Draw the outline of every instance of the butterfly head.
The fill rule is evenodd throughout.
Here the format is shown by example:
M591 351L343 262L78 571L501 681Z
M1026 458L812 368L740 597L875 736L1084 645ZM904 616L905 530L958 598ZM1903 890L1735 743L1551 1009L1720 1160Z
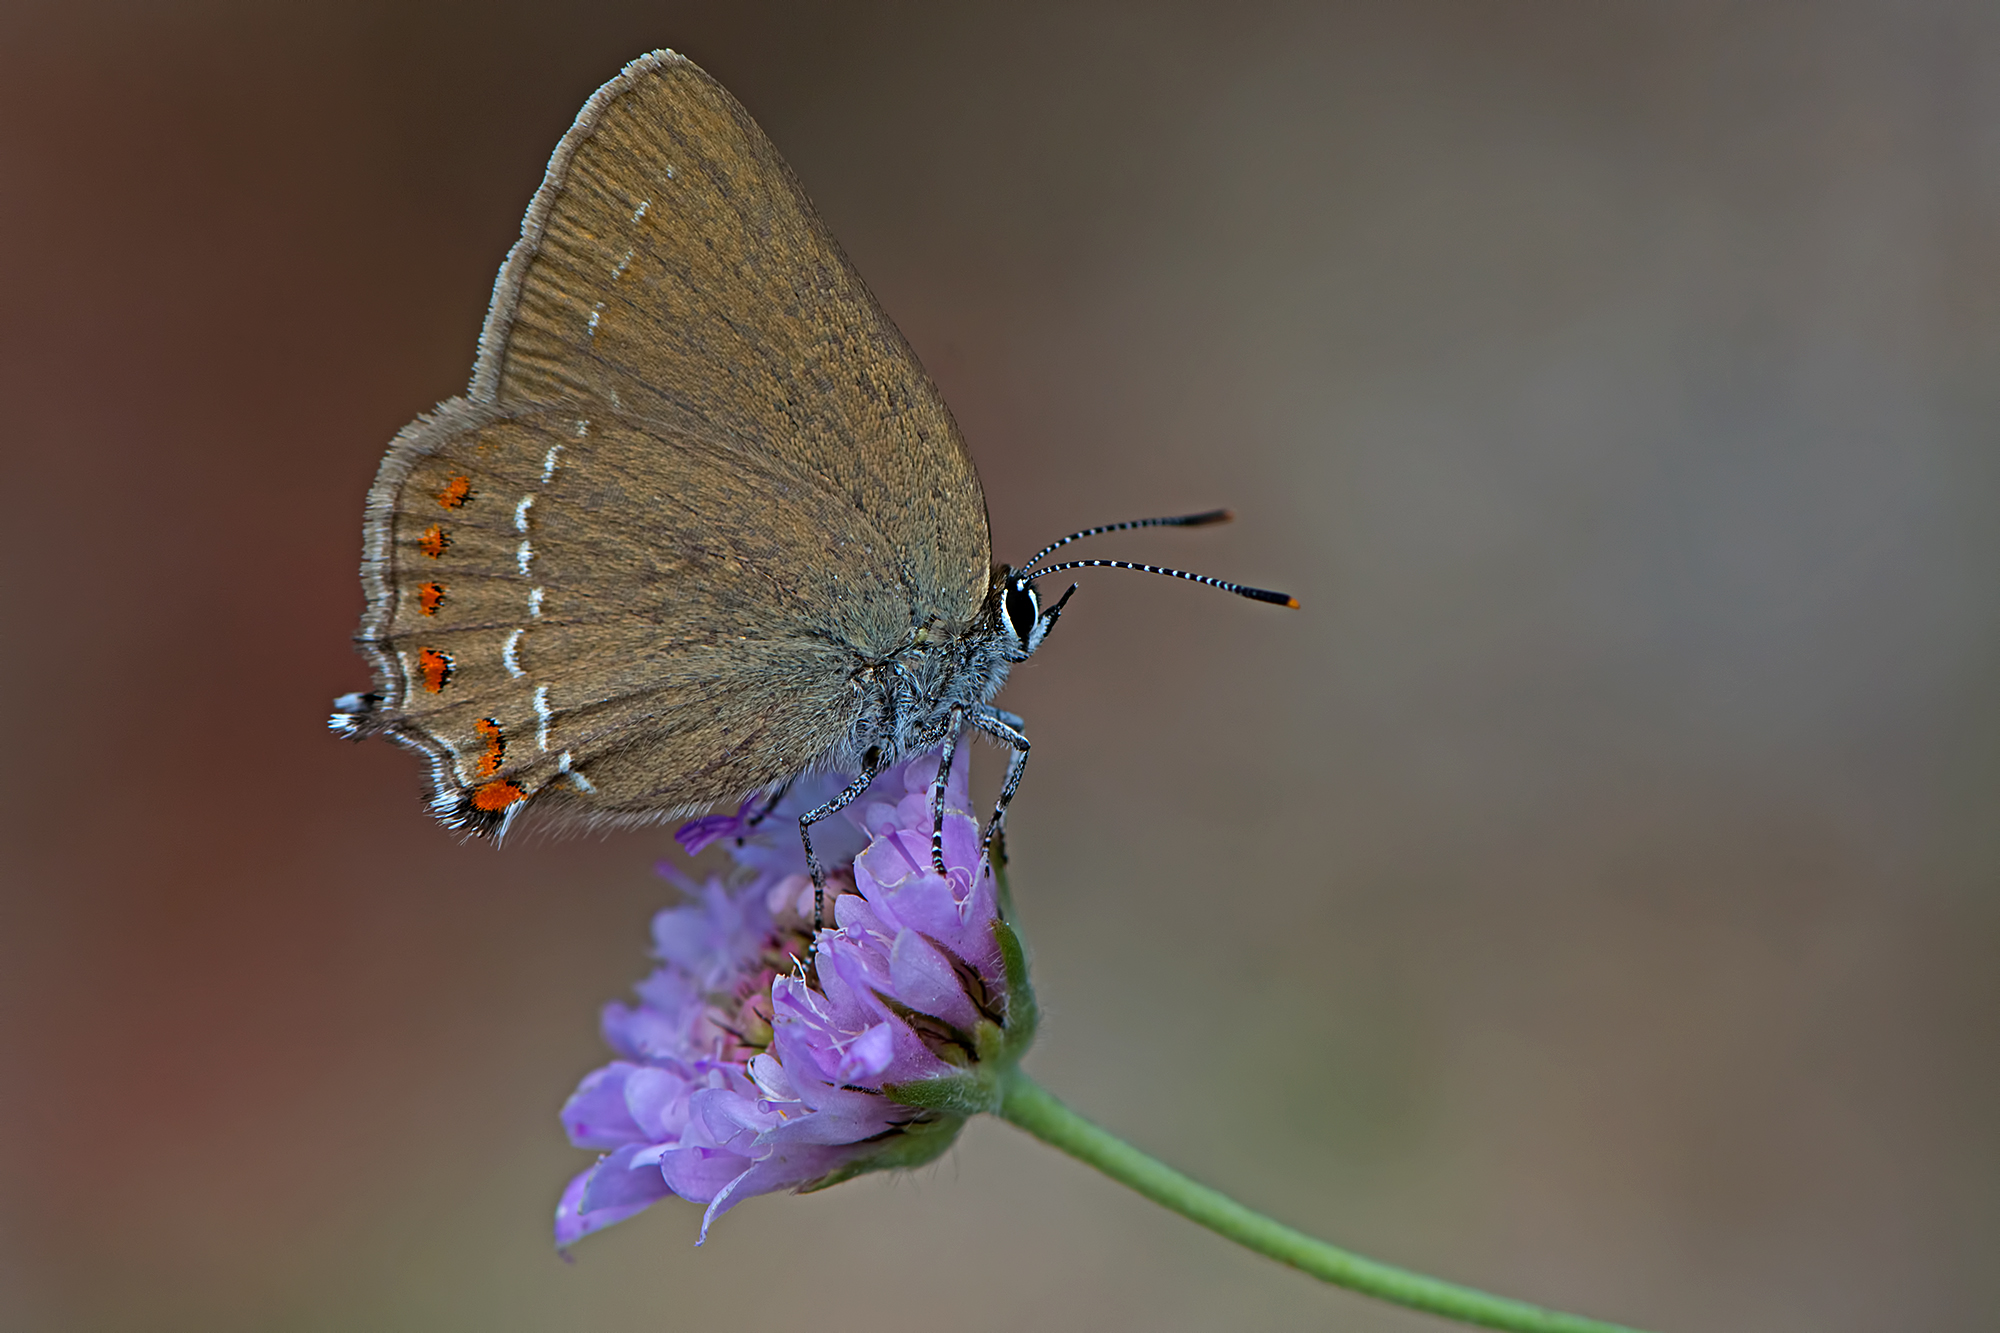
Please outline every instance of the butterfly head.
M1076 589L1074 583L1056 601L1045 608L1031 576L1001 565L996 579L1005 654L1010 660L1021 661L1032 655L1058 619L1064 606Z

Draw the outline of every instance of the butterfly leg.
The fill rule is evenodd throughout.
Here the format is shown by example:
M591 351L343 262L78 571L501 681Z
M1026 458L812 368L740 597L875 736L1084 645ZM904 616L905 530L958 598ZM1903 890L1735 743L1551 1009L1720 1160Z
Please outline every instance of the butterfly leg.
M1002 835L1007 809L1020 785L1031 746L1023 730L1023 720L1017 715L988 706L975 711L972 717L973 725L1011 748L1007 771L995 808L992 820L981 845L990 854Z
M810 829L812 825L839 812L862 794L881 770L882 765L878 761L870 763L858 777L830 800L800 816L799 822L801 837L814 889L814 935L824 926L824 889L827 875L813 848Z
M964 716L962 708L951 708L943 741L938 776L933 788L931 806L933 818L932 854L933 868L941 878L950 879L943 853L943 824L946 789Z
M761 810L744 822L743 827L747 829L754 828L770 816L790 791L795 780L786 780L770 797Z

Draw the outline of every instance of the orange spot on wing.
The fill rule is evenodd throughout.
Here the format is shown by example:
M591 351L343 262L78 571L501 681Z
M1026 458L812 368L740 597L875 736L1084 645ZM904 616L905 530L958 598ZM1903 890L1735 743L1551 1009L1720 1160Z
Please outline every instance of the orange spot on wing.
M497 773L501 765L505 746L503 730L494 718L484 718L475 723L475 730L485 742L486 749L477 762L475 770L477 776L487 777Z
M469 479L462 475L452 476L437 497L439 504L448 509L460 508L470 499L471 491Z
M439 558L450 544L451 540L449 535L440 525L434 524L424 530L418 544L420 549L433 560Z
M420 607L423 615L433 617L444 601L446 589L441 583L429 582L421 584L418 591Z
M484 784L474 790L472 800L475 808L487 811L501 810L526 799L526 793L513 782L505 780L494 780Z
M426 687L431 693L440 693L452 674L453 664L449 655L439 650L427 647L420 649L418 656L419 667Z

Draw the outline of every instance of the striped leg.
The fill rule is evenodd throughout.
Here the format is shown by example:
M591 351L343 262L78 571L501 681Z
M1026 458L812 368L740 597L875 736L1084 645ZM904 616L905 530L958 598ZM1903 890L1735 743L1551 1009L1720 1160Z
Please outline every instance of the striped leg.
M854 781L824 804L799 817L800 833L814 889L814 935L824 926L824 890L826 875L813 847L810 832L810 826L838 812L863 794L883 766L876 762L870 764Z
M943 820L946 789L964 717L962 709L952 708L941 750L941 760L937 778L933 788L931 806L933 817L932 856L933 868L941 878L949 879L943 855Z
M987 706L975 712L972 719L973 725L1011 748L1007 771L992 819L981 845L990 855L998 839L1002 836L1006 811L1020 785L1031 746L1023 731L1024 721L1017 715Z
M753 828L772 815L776 808L784 799L791 789L796 779L788 779L771 795L761 810L743 823L746 829Z

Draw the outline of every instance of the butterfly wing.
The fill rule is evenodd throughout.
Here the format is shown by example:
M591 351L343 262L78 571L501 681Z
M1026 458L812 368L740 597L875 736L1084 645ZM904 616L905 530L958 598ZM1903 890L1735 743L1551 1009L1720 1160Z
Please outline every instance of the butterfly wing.
M378 486L383 512L364 645L375 659L381 697L371 721L431 757L438 815L457 826L487 828L532 796L538 815L639 820L680 813L781 781L827 755L858 717L856 625L886 638L907 620L907 600L875 578L874 558L886 539L821 486L721 439L569 409L493 409L459 401L404 433Z
M470 394L412 425L392 445L370 498L363 577L370 604L358 639L376 667L377 694L345 701L335 726L356 733L385 732L431 759L435 812L452 825L488 831L532 804L536 813L626 820L671 817L783 781L826 760L857 718L856 671L897 651L923 626L955 632L979 612L991 556L978 478L942 400L747 113L690 62L658 52L635 62L591 99L557 152L496 287Z
M974 468L945 404L900 334L847 261L775 148L737 102L694 64L668 51L636 59L591 99L558 149L496 287L470 395L476 402L585 404L728 438L750 453L777 457L850 501L891 539L897 573L919 599L918 619L968 617L987 591L990 547L983 497Z

